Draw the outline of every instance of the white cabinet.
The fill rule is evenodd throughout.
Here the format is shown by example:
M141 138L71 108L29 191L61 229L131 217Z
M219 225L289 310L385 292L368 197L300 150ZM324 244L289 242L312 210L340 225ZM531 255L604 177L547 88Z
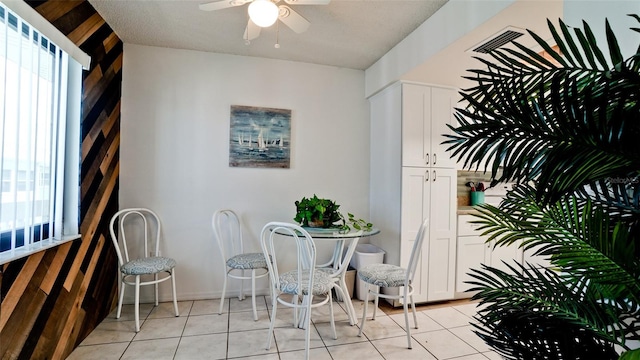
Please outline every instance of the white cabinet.
M418 302L444 300L453 298L455 289L456 233L455 219L456 197L456 169L403 167L402 173L401 244L401 266L406 266L419 228L423 218L429 218L428 240L424 243L418 269L414 282L415 295L413 300Z
M447 139L443 134L453 134L447 125L453 125L455 121L453 110L457 93L453 89L434 87L412 84L403 84L402 89L402 166L419 166L456 168L456 161L450 157L450 152L446 151L447 145L440 144Z
M487 237L479 235L482 232L477 230L480 225L471 222L479 219L471 215L458 215L458 222L456 270L455 291L457 297L469 297L473 294L464 292L474 286L464 282L474 279L469 275L470 269L481 269L481 264L485 264L492 267L505 271L510 271L505 263L514 266L514 260L522 265L523 251L517 244L495 247L493 242L487 242Z
M452 89L414 84L396 83L370 98L371 111L370 216L372 222L381 230L380 234L372 238L370 242L386 250L385 263L407 266L417 232L424 218L429 217L429 231L425 240L414 283L414 302L426 302L453 299L455 290L456 234L456 184L457 172L453 163L438 144L445 140L441 134L449 131L442 129L442 125L433 125L434 107L447 116L434 116L448 124L452 118L452 99L456 92Z
M456 276L455 284L457 297L469 297L473 294L464 292L474 286L464 283L473 279L469 274L469 269L481 269L480 265L487 262L486 260L487 246L485 243L486 239L480 236L458 236L457 243Z

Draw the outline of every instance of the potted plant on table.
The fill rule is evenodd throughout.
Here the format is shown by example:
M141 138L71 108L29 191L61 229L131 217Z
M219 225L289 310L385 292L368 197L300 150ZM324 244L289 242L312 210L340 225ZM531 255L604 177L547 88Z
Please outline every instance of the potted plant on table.
M356 218L353 214L349 213L347 219L338 211L340 207L335 201L329 199L319 198L315 195L309 198L303 197L300 201L295 201L296 209L296 213L294 220L302 226L306 227L325 228L336 228L346 232L350 231L352 227L357 230L371 230L373 224L362 219Z
M303 226L310 227L324 228L337 227L344 225L344 219L338 210L340 205L336 204L334 200L319 198L314 194L314 196L310 198L303 197L300 201L295 201L296 209L295 221ZM336 224L339 220L343 223L339 225Z

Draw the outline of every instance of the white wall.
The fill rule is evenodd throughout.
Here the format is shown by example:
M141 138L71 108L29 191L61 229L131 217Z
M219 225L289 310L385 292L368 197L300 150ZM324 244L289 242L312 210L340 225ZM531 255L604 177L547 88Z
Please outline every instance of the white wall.
M461 37L470 32L492 17L512 4L515 0L486 1L470 0L450 0L445 4L437 12L366 70L365 89L367 98L394 82L401 79L426 82L422 79L410 78L404 76ZM440 81L436 84L445 84Z
M177 259L178 299L193 299L219 297L223 278L220 255L214 245L210 217L216 209L234 208L243 219L252 250L259 251L258 236L263 225L270 221L292 221L295 214L294 201L304 196L316 195L336 200L345 214L350 211L363 218L369 217L369 121L368 104L364 96L364 72L340 68L292 62L125 44L124 50L120 155L120 207L145 206L157 210L163 221L165 240L164 253ZM229 168L229 126L230 104L292 109L292 145L290 169ZM161 286L161 298L170 299L169 286ZM257 285L266 293L266 280Z
M588 23L596 38L600 48L603 52L608 53L608 47L605 34L605 19L608 19L611 27L616 36L624 58L626 59L637 52L640 37L637 32L630 30L631 27L638 28L640 25L633 17L627 16L627 14L635 14L640 15L640 1L636 0L592 0L587 2L584 0L565 0L563 20L567 25L583 29L583 20Z

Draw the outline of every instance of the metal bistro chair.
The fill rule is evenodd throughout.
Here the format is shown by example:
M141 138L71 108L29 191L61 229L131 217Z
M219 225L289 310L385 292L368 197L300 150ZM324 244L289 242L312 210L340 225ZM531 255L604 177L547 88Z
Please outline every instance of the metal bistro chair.
M220 252L225 260L223 266L225 274L219 310L219 314L222 314L225 297L228 277L241 280L240 289L239 300L244 300L244 280L251 280L251 291L253 315L254 321L258 320L255 295L255 279L267 276L269 273L266 260L263 253L244 253L243 240L241 225L239 218L235 212L231 210L220 210L215 212L212 218L212 223L213 231L219 247ZM245 275L245 271L252 272L249 276ZM256 272L261 270L261 274Z
M134 286L135 290L135 312L136 332L140 332L139 310L140 286L149 285L155 285L155 306L158 306L158 284L167 280L171 279L175 317L179 316L176 294L175 275L176 260L160 256L160 244L161 224L158 215L150 209L142 208L130 208L118 211L112 218L110 222L110 233L117 255L120 269L122 286L120 292L116 318L120 318L124 294L125 285ZM153 280L141 281L142 276L153 276ZM167 276L159 278L160 273ZM136 257L132 254L140 254Z
M311 320L311 309L329 303L330 309L331 325L334 339L337 339L333 310L332 295L331 291L335 284L331 276L324 272L316 271L316 246L310 234L298 225L278 222L270 222L264 226L261 235L261 244L265 257L271 257L272 261L268 263L271 279L272 309L270 325L266 348L270 350L276 317L278 303L294 308L294 326L306 328L305 341L305 359L309 359L310 333L312 327ZM293 270L280 274L278 270L278 265L275 242L278 237L282 238L278 243L287 242L288 255L295 251L296 257L296 266ZM298 313L303 315L302 321L298 321ZM321 300L315 303L312 300L318 296Z
M414 290L412 284L423 243L428 227L428 219L425 219L418 231L412 250L408 266L406 269L395 265L385 264L373 264L365 266L359 269L357 273L359 278L367 283L367 293L364 304L362 321L358 336L361 336L365 325L369 294L373 294L375 298L374 310L372 319L374 320L380 297L385 298L402 300L404 313L408 345L409 350L412 346L408 316L408 299L411 304L413 315L415 328L418 329L417 319L413 297ZM382 288L400 288L397 295L391 294L382 294ZM380 287L380 291L375 291L377 285Z

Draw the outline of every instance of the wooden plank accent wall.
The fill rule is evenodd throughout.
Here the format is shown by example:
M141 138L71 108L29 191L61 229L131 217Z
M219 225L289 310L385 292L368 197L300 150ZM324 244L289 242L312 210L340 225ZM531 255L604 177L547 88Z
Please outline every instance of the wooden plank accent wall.
M82 239L0 266L0 359L64 359L115 307L117 299L117 260L110 240L108 225L110 218L118 209L120 118L123 46L121 41L104 20L87 1L26 1L91 57L91 68L83 72L81 140L81 151L80 216L80 231Z

